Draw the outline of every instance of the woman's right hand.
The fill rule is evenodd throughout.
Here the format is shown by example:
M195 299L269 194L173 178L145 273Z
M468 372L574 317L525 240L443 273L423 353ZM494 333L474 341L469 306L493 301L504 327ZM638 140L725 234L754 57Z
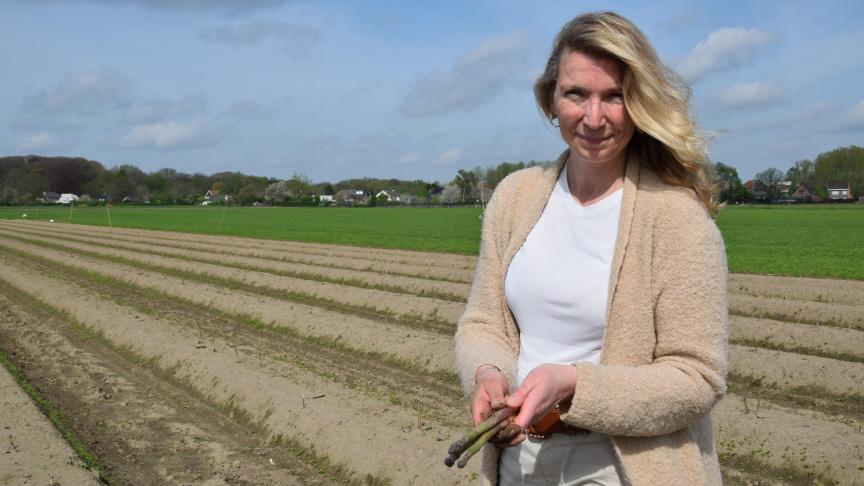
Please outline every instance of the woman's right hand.
M472 413L475 426L487 419L497 410L506 406L506 400L509 388L506 376L495 366L486 364L479 367L475 373L475 387L472 399ZM508 425L491 440L500 447L510 447L523 441L526 437L517 426L513 426L512 419L507 419Z

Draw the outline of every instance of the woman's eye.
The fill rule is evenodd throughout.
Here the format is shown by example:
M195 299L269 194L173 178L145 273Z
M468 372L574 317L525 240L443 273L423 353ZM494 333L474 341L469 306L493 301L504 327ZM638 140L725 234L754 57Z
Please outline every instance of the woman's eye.
M619 93L614 93L616 94L609 95L607 98L608 101L614 103L623 103L624 101L623 94Z

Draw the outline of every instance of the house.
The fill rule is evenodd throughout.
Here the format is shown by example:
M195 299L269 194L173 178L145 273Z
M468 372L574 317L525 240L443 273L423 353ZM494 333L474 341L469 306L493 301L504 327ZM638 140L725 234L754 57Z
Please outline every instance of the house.
M335 196L333 195L325 195L327 194L318 196L319 202L323 203L327 203L329 204L334 202L335 200Z
M202 202L202 206L206 206L217 203L222 203L230 199L229 195L220 194L217 190L210 189L205 193L204 197L204 201Z
M396 203L401 202L401 198L395 190L389 189L391 190L382 190L376 194L376 199L380 202L386 199L387 203Z
M845 201L853 199L849 182L837 181L829 181L827 184L827 189L828 199L832 201Z
M51 191L44 191L43 194L43 201L46 203L58 203L61 195L59 193Z
M494 189L485 183L480 183L480 192L482 200L484 204L488 203L491 199Z
M812 188L805 183L801 182L803 183L799 183L795 191L790 194L790 198L796 202L806 203L813 202L815 203L822 202L823 199L814 192Z
M60 195L58 202L61 204L70 204L79 200L79 196L69 193L64 193Z
M790 196L791 187L792 181L783 181L778 183L777 184L777 191L778 195L781 199Z
M767 191L763 183L757 180L749 180L744 183L744 186L752 195L753 200L758 201L765 201L768 197Z
M358 189L344 189L337 192L334 196L334 198L337 204L345 205L366 204L371 194L370 192Z

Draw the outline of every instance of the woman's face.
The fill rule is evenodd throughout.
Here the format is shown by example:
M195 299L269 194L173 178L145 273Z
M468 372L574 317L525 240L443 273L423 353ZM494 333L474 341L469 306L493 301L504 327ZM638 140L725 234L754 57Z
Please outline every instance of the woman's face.
M558 78L553 97L553 109L558 118L561 136L571 150L571 154L583 163L596 164L624 164L626 157L626 148L635 132L635 126L628 113L623 99L621 70L617 62L611 58L597 57L576 51L566 50L561 57Z

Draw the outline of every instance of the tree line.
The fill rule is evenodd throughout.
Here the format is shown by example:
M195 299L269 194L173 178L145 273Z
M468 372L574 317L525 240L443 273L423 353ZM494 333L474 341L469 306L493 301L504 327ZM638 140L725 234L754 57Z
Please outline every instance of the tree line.
M842 147L821 153L813 160L806 159L797 161L786 171L773 167L757 173L753 181L764 194L764 202L775 202L789 196L783 192L781 183L788 183L789 191L793 193L802 182L814 193L824 199L828 198L828 182L841 182L849 184L851 193L854 197L864 196L864 148L852 145L847 147ZM720 201L733 203L742 202L751 202L754 196L741 181L735 168L718 161L714 168L715 175L722 186Z
M98 161L81 158L28 155L0 157L0 205L26 205L43 203L45 192L74 193L90 203L123 202L162 204L194 204L202 202L206 194L226 196L235 204L315 204L322 195L334 195L344 189L362 191L371 196L387 189L421 204L480 204L487 202L495 188L510 173L528 167L550 163L546 161L504 162L493 166L459 169L453 179L443 185L437 181L361 178L347 179L335 183L314 181L302 174L295 174L287 180L226 171L208 175L201 173L187 174L169 167L148 173L133 165L127 164L107 168ZM828 181L848 181L855 197L864 195L864 147L848 146L821 153L813 160L798 160L786 171L770 168L757 174L755 179L764 188L769 202L780 198L779 183L787 181L792 191L802 182L818 195L826 199ZM722 187L720 199L725 202L750 202L754 196L743 184L733 166L718 162L714 168L715 177Z
M168 167L148 173L133 165L126 164L108 168L99 162L83 158L61 157L48 157L32 155L0 157L0 205L26 205L43 203L45 192L71 193L82 197L85 203L123 202L161 204L194 204L202 202L208 192L214 196L230 196L230 202L238 204L251 204L255 202L312 204L320 195L332 195L343 189L354 189L374 193L386 189L427 198L430 193L440 193L442 186L436 182L430 183L420 180L377 179L373 178L348 179L336 183L314 182L302 174L295 174L287 180L228 171L208 175L201 173L187 174Z

